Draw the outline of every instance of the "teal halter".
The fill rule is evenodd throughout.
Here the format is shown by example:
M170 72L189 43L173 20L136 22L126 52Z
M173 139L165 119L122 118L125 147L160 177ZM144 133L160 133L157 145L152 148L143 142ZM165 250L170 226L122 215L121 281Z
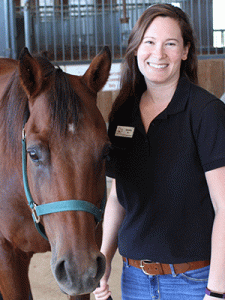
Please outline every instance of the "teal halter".
M106 187L105 192L101 205L100 209L93 204L86 201L78 200L68 200L55 202L39 205L36 204L33 200L29 187L27 173L27 161L26 140L25 131L23 128L22 135L22 166L23 180L24 188L27 200L30 207L32 211L32 216L36 227L40 234L47 240L48 240L43 226L40 222L40 216L48 214L66 211L84 211L93 214L97 223L102 220L102 216L104 212L106 201Z

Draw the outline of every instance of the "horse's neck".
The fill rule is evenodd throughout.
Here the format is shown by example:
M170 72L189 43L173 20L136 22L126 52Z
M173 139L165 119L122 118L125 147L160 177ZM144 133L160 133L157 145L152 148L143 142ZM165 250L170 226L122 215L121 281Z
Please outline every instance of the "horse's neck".
M18 66L18 62L12 59L2 58L0 58L0 76L7 74L9 74L13 72L16 68Z
M1 100L4 94L5 90L11 77L18 65L17 61L11 59L7 59L1 58L0 61L0 98Z

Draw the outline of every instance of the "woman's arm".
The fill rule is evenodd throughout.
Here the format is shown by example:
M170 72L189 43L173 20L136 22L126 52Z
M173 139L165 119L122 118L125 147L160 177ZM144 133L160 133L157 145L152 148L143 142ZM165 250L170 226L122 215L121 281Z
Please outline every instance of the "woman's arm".
M208 284L208 288L212 291L219 293L225 293L225 167L221 167L211 171L206 172L206 178L211 198L215 212L215 217L212 234L212 245L211 258L209 278ZM211 299L216 299L213 297L205 296L204 300Z
M125 211L118 201L116 190L116 186L115 181L113 178L111 191L109 196L107 202L104 215L103 226L103 237L102 241L101 252L105 255L106 261L106 270L104 275L100 282L100 287L95 290L94 293L96 299L106 300L111 294L107 283L110 275L111 269L111 263L117 249L117 243L118 231L120 227L125 215Z

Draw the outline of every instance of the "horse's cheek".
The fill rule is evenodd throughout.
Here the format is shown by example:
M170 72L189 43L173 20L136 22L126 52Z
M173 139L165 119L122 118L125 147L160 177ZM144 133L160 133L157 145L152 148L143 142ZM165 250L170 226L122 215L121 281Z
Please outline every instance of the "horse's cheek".
M37 198L33 200L38 204L42 204L48 193L49 196L49 189L51 186L50 181L50 177L48 168L38 167L40 166L31 165L31 166L28 171L28 177L30 180L29 184L30 184L31 193Z

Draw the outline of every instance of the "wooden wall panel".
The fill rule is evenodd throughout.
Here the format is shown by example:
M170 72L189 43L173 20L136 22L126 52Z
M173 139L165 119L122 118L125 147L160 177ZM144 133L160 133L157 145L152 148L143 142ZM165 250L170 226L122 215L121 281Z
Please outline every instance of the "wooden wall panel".
M225 90L225 80L224 76L225 70L225 60L221 60L217 59L219 60L199 60L199 73L198 71L199 77L199 85L215 95L219 98L221 97Z

